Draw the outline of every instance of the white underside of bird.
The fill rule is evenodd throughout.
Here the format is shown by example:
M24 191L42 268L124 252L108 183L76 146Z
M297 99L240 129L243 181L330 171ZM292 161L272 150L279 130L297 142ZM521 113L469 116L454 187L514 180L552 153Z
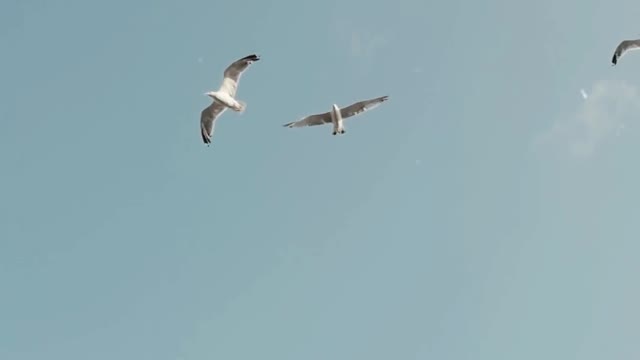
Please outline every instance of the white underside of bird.
M243 113L246 108L246 102L237 99L231 96L222 87L217 91L209 91L204 94L210 97L216 101L216 100L221 103L226 107L231 109L236 112Z
M345 133L344 124L341 112L339 107L335 104L332 105L331 114L331 118L333 126L333 135L339 134L343 134Z

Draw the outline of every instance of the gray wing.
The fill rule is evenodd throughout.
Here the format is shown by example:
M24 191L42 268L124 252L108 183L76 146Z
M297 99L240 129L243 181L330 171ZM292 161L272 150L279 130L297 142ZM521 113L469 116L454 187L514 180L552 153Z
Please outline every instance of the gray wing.
M253 54L237 60L227 67L224 72L224 78L220 90L224 91L230 95L231 97L235 97L239 81L242 74L253 62L260 60L259 55Z
M621 57L628 51L633 50L640 49L640 38L635 40L625 40L620 43L616 48L613 55L612 60L612 65L616 65Z
M383 96L372 99L361 101L340 109L341 113L343 119L357 115L361 113L372 109L380 105L380 104L388 99L388 96Z
M311 115L297 121L288 123L282 126L292 128L297 127L314 126L326 124L332 122L330 112L326 112L324 113Z
M210 144L213 133L215 126L215 122L218 117L228 108L220 102L216 100L214 100L211 105L201 111L201 133L202 139L205 144Z

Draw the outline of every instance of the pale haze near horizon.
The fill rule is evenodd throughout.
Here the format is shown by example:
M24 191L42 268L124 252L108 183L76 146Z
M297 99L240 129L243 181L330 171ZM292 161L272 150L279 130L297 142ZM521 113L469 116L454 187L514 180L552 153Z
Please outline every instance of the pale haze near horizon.
M640 5L632 1L604 2L409 1L381 2L174 2L10 1L0 4L0 164L0 358L13 360L58 359L307 359L637 359L640 287L634 279L640 268L638 185L640 53L629 53L613 68L609 61L619 40L640 37ZM219 120L209 149L199 139L199 114L210 101L203 93L218 88L226 65L253 52L262 56L242 77L237 97L249 105L242 116L228 111ZM391 98L379 107L346 122L346 135L332 137L330 126L288 130L281 125L308 115L384 94Z

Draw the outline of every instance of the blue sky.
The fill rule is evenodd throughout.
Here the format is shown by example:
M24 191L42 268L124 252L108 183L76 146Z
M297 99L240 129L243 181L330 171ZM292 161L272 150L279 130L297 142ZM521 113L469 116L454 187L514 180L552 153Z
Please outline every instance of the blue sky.
M640 57L628 54L612 69L609 59L619 40L640 37L640 5L631 1L486 1L302 2L120 1L8 1L0 4L0 359L310 359L621 359L637 357L640 287L636 281L639 226L638 109L640 102ZM244 115L227 112L218 121L211 148L201 143L198 114L210 101L203 93L218 88L226 65L252 52L262 56L242 77L237 97L249 104ZM287 129L280 125L340 105L389 94L385 104L346 123L345 136L332 136L330 127Z

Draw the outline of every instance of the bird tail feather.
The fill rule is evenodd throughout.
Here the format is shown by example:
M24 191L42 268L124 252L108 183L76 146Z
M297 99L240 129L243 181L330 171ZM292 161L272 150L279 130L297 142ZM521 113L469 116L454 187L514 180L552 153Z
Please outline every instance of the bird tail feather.
M237 112L242 113L246 110L247 104L246 102L242 101L237 101L239 105Z

